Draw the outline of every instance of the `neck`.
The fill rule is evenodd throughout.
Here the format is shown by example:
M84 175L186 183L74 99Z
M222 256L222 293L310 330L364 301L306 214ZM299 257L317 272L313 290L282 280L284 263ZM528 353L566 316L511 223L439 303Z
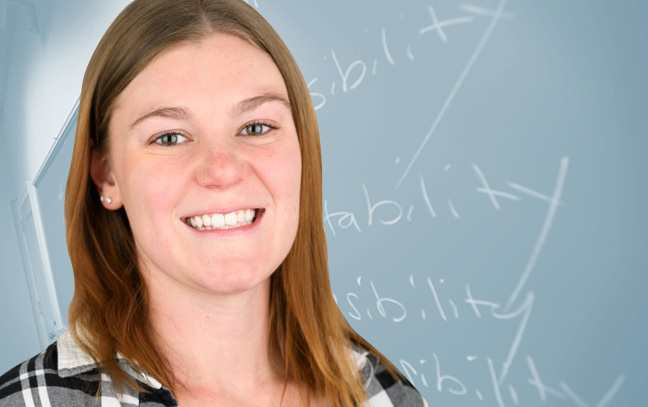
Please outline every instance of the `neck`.
M268 349L269 297L269 280L246 292L221 296L200 292L169 287L162 280L147 281L150 309L150 319L157 344L168 362L173 374L180 386L188 390L197 388L230 389L258 388L259 384L281 381L281 377L273 366Z

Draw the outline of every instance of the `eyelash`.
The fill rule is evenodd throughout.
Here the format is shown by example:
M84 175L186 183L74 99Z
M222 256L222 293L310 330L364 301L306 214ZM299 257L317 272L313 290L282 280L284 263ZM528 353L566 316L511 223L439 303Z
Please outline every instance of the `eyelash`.
M263 135L269 131L272 130L277 129L278 127L264 121L253 121L255 122L246 123L248 124L244 125L239 134L253 137L258 137ZM248 128L252 127L254 126L259 126L266 127L268 128L264 131L260 133L254 134L244 134Z
M177 131L169 131L161 134L155 137L151 144L158 144L165 147L169 147L184 143L188 141L189 141L188 137ZM178 140L173 144L166 144L160 141L165 137L169 137L167 136L177 136L177 138L183 138L186 140L178 142Z
M158 144L167 147L175 146L189 141L188 137L177 131L169 131L158 135L153 140L150 144ZM255 121L246 124L242 128L238 134L254 137L258 137L263 135L271 130L279 128L265 121ZM160 141L165 137L169 137L170 136L175 136L178 138L183 138L186 140L179 142L176 139L176 142L172 144L166 144ZM244 134L246 130L254 126L259 126L268 128L261 132L254 134Z

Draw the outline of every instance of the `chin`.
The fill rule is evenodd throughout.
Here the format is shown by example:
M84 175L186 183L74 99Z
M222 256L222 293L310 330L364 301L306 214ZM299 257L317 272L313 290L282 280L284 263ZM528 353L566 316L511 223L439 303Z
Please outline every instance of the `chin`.
M217 295L232 295L242 293L260 288L264 289L269 288L270 278L273 272L261 271L257 268L253 267L228 267L210 275L210 276L203 286L209 291Z

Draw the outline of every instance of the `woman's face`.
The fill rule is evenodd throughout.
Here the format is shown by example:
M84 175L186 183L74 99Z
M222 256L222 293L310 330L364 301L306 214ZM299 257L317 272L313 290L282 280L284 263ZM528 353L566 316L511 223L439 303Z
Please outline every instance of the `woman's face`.
M160 279L186 288L219 294L231 294L251 289L266 281L287 255L295 238L298 223L301 170L301 154L284 81L271 57L237 36L217 33L194 43L186 43L164 52L137 75L116 100L109 128L109 158L103 162L97 152L93 157L92 175L102 195L112 197L112 202L103 204L109 209L125 208L132 229L140 263L147 278Z

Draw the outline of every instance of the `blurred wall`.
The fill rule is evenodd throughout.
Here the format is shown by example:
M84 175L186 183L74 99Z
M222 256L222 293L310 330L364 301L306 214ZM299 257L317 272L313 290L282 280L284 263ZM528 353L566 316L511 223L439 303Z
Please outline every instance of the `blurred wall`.
M0 374L21 361L32 356L40 350L34 318L11 209L11 201L16 200L25 192L27 183L33 181L80 94L83 74L94 49L110 23L129 1L125 0L97 1L55 0L35 0L36 23L27 9L9 4L6 27L11 29L6 89L3 110L0 114L0 172L6 176L0 178L0 247L0 308L5 312L0 312Z

